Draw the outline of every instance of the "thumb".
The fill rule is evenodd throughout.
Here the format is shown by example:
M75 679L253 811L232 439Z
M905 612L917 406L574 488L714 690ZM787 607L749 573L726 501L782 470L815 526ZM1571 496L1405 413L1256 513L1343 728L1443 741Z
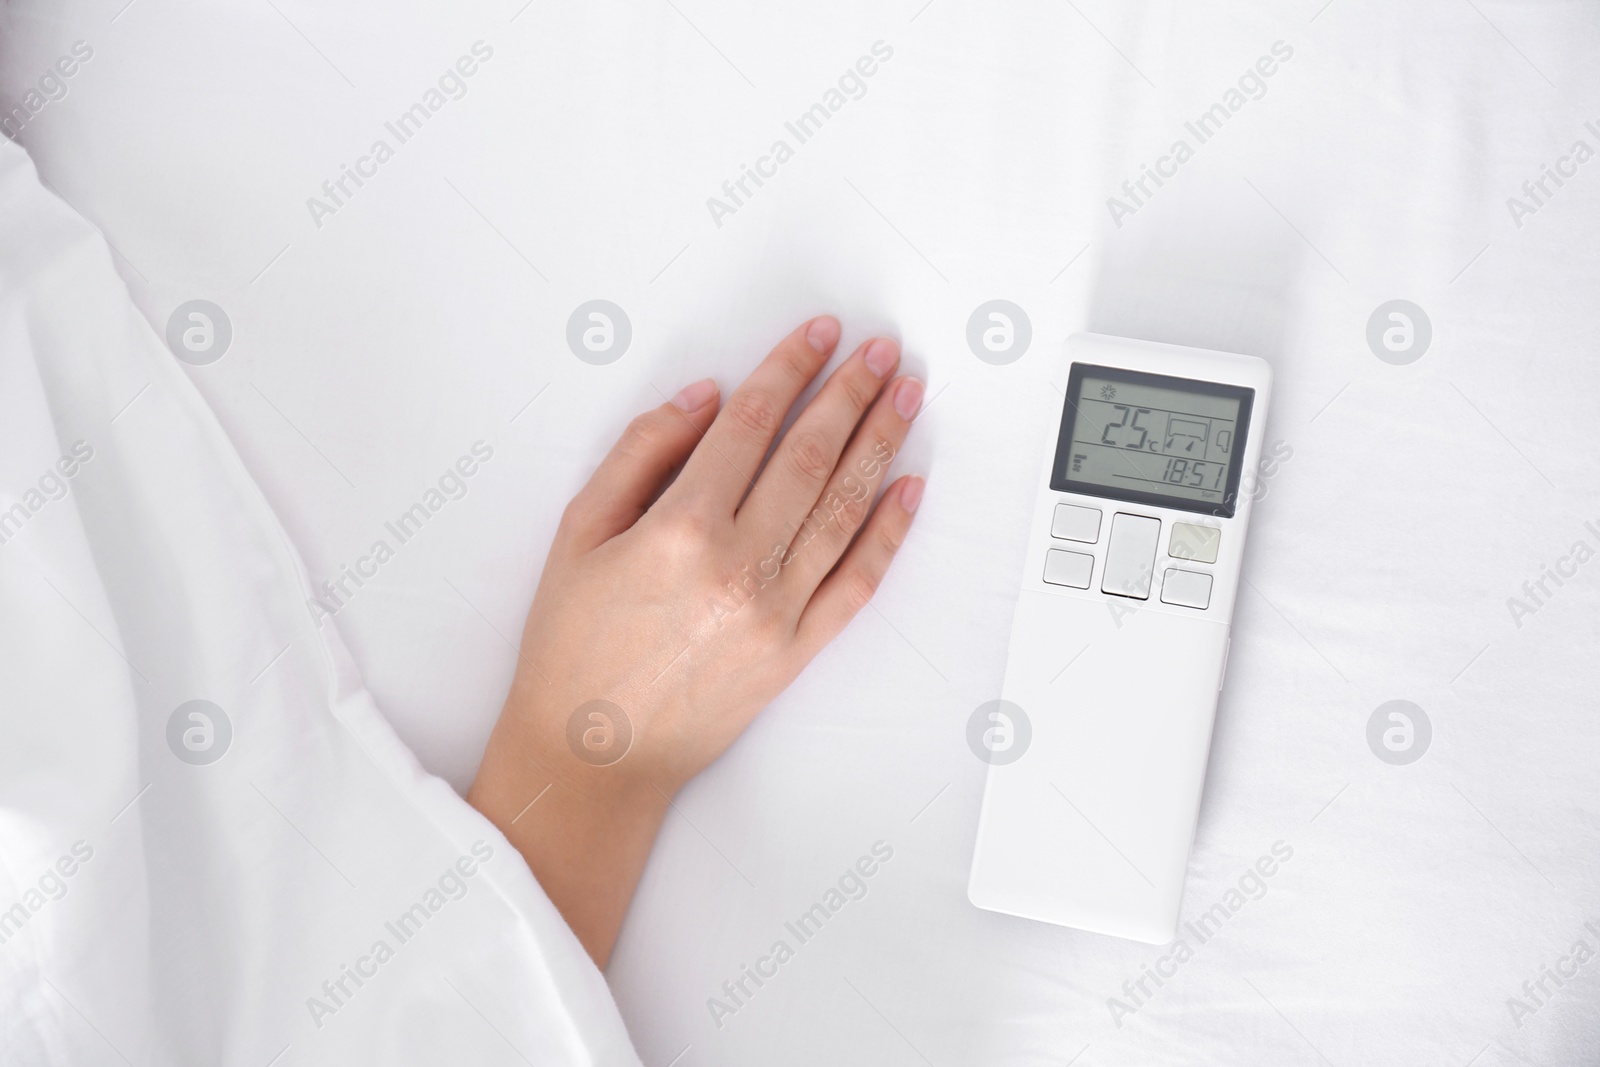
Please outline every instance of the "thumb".
M635 418L567 509L562 524L569 547L585 552L631 527L642 516L660 490L668 475L685 461L717 415L719 392L715 382L708 377L683 388L672 400Z

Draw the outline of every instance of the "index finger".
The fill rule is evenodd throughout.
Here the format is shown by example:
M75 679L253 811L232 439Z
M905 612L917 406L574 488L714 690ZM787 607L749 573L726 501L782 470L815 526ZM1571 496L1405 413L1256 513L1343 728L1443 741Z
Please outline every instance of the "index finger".
M745 381L732 394L686 464L673 490L710 500L717 508L732 514L752 484L780 426L799 395L826 364L840 338L840 325L832 316L821 316L803 324L777 345Z

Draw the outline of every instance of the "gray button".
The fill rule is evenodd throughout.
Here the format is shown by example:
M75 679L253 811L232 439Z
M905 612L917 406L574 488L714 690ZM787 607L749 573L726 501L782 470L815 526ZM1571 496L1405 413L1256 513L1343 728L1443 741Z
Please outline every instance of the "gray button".
M1117 512L1112 521L1106 565L1101 588L1104 593L1148 600L1152 581L1154 560L1159 540L1160 519Z
M1164 603L1201 609L1208 607L1213 581L1212 574L1170 568L1165 571L1160 600Z
M1089 588L1094 558L1089 554L1052 549L1047 552L1044 581L1050 584L1082 589Z
M1207 563L1216 563L1221 532L1219 528L1188 523L1174 523L1169 542L1169 554L1172 558Z
M1058 504L1054 511L1051 533L1054 538L1090 543L1097 542L1101 519L1101 513L1098 509L1068 504Z

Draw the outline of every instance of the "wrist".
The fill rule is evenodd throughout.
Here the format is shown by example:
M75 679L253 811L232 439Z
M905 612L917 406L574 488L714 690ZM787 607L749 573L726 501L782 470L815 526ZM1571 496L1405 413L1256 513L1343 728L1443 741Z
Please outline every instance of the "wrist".
M615 765L593 766L576 757L561 739L504 717L495 730L467 800L495 825L526 861L532 874L596 963L604 968L633 892L670 803L671 789Z
M510 836L508 826L523 824L537 806L579 806L593 818L647 818L657 812L664 813L679 784L665 776L648 774L639 762L625 755L614 763L596 765L574 753L563 735L528 720L505 714L496 726L467 799Z

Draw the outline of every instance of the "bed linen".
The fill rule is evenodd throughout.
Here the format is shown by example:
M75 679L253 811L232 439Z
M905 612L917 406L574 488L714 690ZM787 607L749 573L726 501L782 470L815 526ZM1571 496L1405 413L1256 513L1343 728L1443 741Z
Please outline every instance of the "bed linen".
M533 1062L638 1064L603 979L505 838L413 759L378 712L332 627L318 628L304 604L305 576L298 556L181 367L132 305L100 235L41 184L21 147L0 141L0 726L0 1058L6 1065L380 1063L488 1062L512 1053Z
M971 4L486 3L386 4L119 2L8 6L0 103L20 101L79 40L94 52L19 132L50 186L103 233L134 302L157 334L192 299L224 308L233 338L217 362L184 366L305 560L305 590L420 767L465 790L512 672L514 640L561 508L632 413L706 372L730 387L793 322L826 309L844 319L846 347L875 329L897 333L931 400L897 466L931 479L913 534L871 609L675 805L607 975L646 1064L1581 1063L1600 1043L1600 771L1596 713L1600 504L1593 302L1600 179L1594 8L1573 3ZM984 769L965 744L967 717L997 693L1038 453L1060 406L1059 340L1080 328L1260 354L1274 364L1273 466L1263 472L1183 917L1198 932L1163 950L981 913L963 895ZM994 298L1024 309L1033 340L1012 363L980 360L966 341L969 317ZM607 363L569 344L569 322L596 299L624 309L629 347ZM1385 306L1399 299L1423 309L1429 336L1419 355L1384 348ZM432 493L445 502L368 577L387 526ZM1415 762L1383 758L1389 702L1405 700ZM833 892L847 901L804 943L784 926ZM480 440L495 456L461 486L440 480ZM863 891L840 889L847 868L887 852Z

